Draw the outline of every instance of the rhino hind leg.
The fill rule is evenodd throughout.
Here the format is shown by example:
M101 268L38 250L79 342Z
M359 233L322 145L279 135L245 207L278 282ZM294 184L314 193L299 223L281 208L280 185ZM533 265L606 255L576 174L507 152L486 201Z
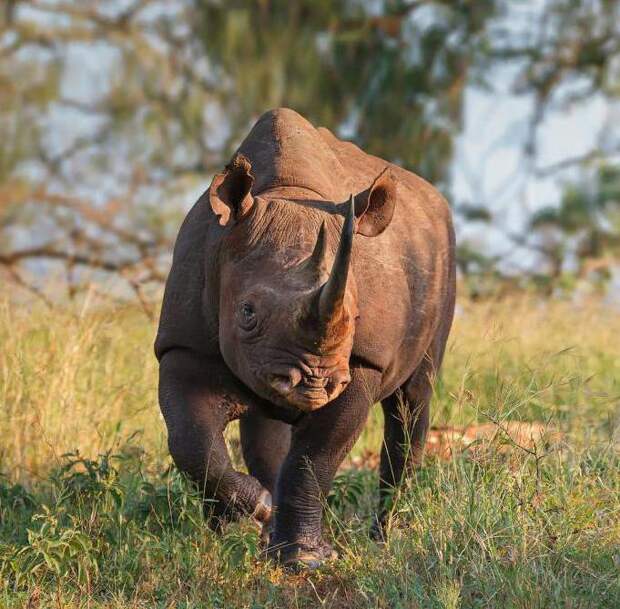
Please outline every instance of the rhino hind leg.
M247 397L238 387L234 378L223 363L217 359L203 358L186 349L172 349L161 358L159 391L160 405L168 431L168 443L170 452L177 467L190 477L203 494L205 511L213 528L218 528L223 520L233 519L245 515L252 515L260 522L268 522L271 511L271 494L254 477L234 470L223 436L224 429L231 420L237 418L248 409Z
M380 464L379 509L370 531L371 537L379 541L385 540L394 492L421 462L430 420L430 403L432 395L434 378L437 367L431 357L427 356L406 383L394 393L382 401L385 425Z
M256 479L273 495L275 491L276 482L281 467L289 451L291 439L291 425L281 421L265 417L255 410L251 410L240 418L240 435L243 457L249 472Z
M256 478L272 497L275 495L275 488L279 472L290 448L292 426L284 422L263 416L258 410L251 409L240 418L240 437L243 457L249 473L252 477ZM262 522L261 535L263 544L267 544L271 530L271 522ZM276 508L271 506L272 511Z

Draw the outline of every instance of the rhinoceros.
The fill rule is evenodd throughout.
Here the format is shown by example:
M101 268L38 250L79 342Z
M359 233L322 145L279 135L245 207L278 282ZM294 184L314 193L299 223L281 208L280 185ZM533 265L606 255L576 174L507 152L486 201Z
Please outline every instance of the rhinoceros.
M262 114L222 173L218 173L185 218L177 238L163 302L155 350L160 365L159 398L168 433L168 444L174 463L202 489L212 523L250 514L270 532L267 555L289 566L314 568L335 554L322 537L322 507L337 470L361 432L372 404L380 402L385 416L384 443L381 451L379 505L372 530L380 535L385 528L389 493L420 459L429 422L429 402L453 318L455 295L455 244L449 205L434 187L421 178L335 137L327 128L316 128L292 109L279 108ZM239 418L241 447L248 474L233 469L222 432L229 422Z

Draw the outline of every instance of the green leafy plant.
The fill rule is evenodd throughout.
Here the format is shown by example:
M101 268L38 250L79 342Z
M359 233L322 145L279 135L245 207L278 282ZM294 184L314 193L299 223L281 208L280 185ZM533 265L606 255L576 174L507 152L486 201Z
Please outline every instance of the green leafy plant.
M100 572L98 558L101 549L84 531L80 530L79 523L71 514L68 518L68 525L61 524L62 512L54 513L45 505L42 513L33 516L33 524L39 524L37 528L28 529L28 544L17 551L11 562L17 586L25 579L35 581L51 577L61 579L74 579L80 584L90 586L94 577Z
M241 527L237 526L230 526L222 540L222 552L230 568L238 568L242 567L250 560L257 558L259 550L259 536L256 530L245 530Z

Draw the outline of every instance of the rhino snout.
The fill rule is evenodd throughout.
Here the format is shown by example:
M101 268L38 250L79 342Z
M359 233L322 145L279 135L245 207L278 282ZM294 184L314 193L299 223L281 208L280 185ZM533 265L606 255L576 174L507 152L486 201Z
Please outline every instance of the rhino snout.
M292 405L305 410L313 410L325 404L339 395L352 379L348 370L335 371L328 375L323 376L305 375L297 368L291 368L275 373L271 373L267 379L270 386L276 393L280 397Z

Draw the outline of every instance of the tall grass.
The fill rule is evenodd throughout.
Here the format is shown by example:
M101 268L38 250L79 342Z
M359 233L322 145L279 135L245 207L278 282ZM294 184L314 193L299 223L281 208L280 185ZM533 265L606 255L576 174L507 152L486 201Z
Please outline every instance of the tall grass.
M499 304L461 304L433 404L433 424L439 427L493 422L497 435L447 460L431 457L396 498L389 542L384 547L370 542L366 535L376 497L377 473L370 467L381 443L381 415L377 408L335 484L326 506L328 534L342 557L316 574L292 576L262 560L258 534L250 521L231 525L219 536L204 529L199 499L169 463L163 425L156 402L157 368L151 349L155 326L136 308L49 311L0 302L0 559L0 607L446 607L620 607L620 477L617 432L620 410L620 315L595 301L580 305L517 299ZM550 434L525 446L505 433L507 422L517 420L544 422ZM232 450L237 451L234 428L229 435Z

